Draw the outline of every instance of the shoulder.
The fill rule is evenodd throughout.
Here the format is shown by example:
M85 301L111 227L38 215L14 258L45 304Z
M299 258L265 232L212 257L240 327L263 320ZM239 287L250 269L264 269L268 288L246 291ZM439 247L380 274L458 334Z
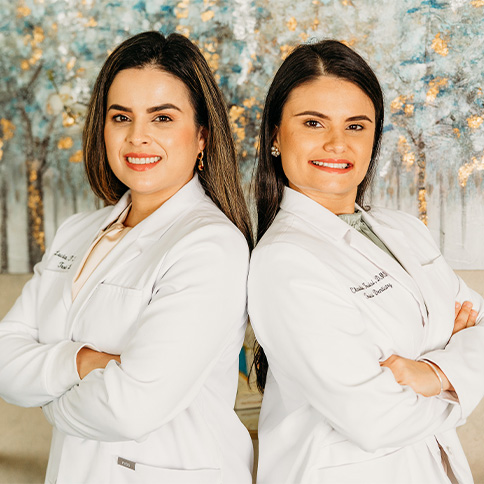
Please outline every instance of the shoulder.
M95 233L97 232L113 207L112 206L108 206L101 209L77 213L68 217L59 227L56 232L51 245L53 247L59 245L59 243L76 237L81 233L83 234L87 231Z
M249 249L246 239L238 229L208 197L198 204L195 209L188 211L181 215L173 227L169 236L173 238L172 254L181 254L191 250L202 256L214 259L224 260L232 258L248 261L249 255Z
M372 209L367 213L379 223L398 231L402 233L407 243L414 247L416 253L425 259L428 258L434 258L440 255L440 251L428 227L420 220L416 217L403 211L377 207Z

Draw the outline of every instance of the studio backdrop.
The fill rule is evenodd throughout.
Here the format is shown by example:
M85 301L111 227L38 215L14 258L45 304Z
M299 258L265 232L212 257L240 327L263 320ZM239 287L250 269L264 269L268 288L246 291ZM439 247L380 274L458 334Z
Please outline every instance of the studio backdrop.
M384 139L371 204L397 208L418 216L430 229L442 252L455 269L484 269L484 196L482 190L484 170L484 0L173 0L0 0L0 270L4 273L28 272L40 258L60 223L70 214L99 207L84 177L81 152L81 132L90 91L102 63L115 46L129 36L145 30L156 30L166 34L177 31L195 41L206 57L226 97L244 180L248 187L256 157L258 128L265 95L275 70L296 44L327 38L339 39L356 50L372 65L383 86L386 102Z

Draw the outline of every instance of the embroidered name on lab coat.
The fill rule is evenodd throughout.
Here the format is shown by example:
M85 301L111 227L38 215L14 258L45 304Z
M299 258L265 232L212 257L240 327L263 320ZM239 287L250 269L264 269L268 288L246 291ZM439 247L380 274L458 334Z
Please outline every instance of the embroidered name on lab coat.
M385 291L393 287L391 283L386 283L382 285L378 284L385 279L389 275L385 271L381 271L368 281L361 283L355 286L350 286L350 289L353 294L358 294L361 290L366 299L370 299L381 294Z
M57 267L60 269L64 270L68 270L72 267L72 263L76 260L76 255L68 255L63 253L58 250L54 253L54 256L59 258L60 259L58 262Z

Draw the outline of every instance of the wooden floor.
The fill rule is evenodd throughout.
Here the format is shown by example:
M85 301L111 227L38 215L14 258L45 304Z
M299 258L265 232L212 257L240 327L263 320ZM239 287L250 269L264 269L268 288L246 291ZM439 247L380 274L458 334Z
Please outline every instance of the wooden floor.
M43 482L46 468L51 435L51 429L39 408L26 409L14 406L6 403L0 399L0 484L34 484ZM472 470L476 484L484 484L484 400L474 412L463 427L457 429ZM0 276L0 317L1 319L13 302L21 287L29 276ZM459 273L469 285L484 295L484 271L463 271ZM258 414L257 410L244 408L239 411L239 416L255 437ZM242 401L253 401L254 396L244 395ZM257 441L253 442L257 449Z

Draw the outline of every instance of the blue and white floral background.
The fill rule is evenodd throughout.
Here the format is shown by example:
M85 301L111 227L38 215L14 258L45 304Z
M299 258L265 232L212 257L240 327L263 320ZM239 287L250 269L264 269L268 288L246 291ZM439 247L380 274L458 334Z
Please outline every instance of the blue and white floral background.
M455 269L484 269L484 196L482 190L484 171L484 51L484 0L241 0L16 0L0 0L0 272L28 272L51 240L58 225L72 212L96 208L97 204L83 176L80 140L83 120L91 86L107 54L122 40L143 30L178 31L195 41L205 54L227 99L245 181L249 183L256 152L256 136L265 93L277 67L295 44L322 38L336 38L353 47L370 62L382 83L386 98L386 123L383 147L372 203L404 210L420 217L428 225L445 256Z

